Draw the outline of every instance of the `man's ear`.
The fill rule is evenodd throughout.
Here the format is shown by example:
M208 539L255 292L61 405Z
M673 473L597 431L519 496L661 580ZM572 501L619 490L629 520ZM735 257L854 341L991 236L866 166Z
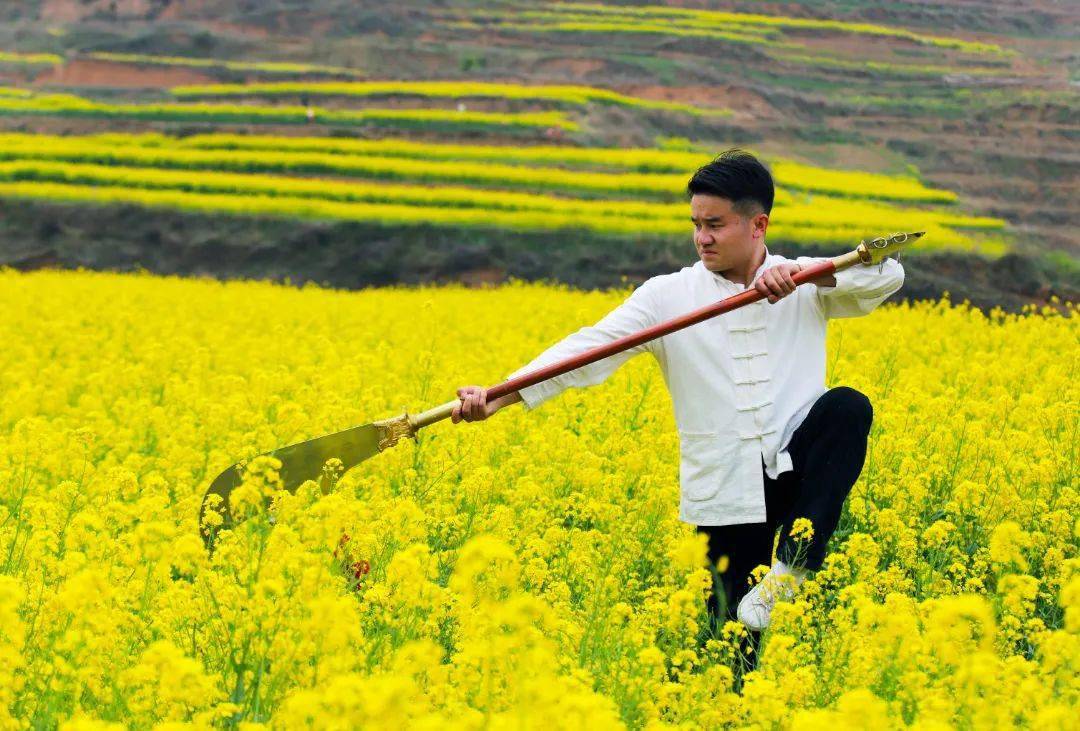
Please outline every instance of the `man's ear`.
M752 231L756 233L759 231L763 237L766 232L769 219L769 215L763 212L754 216L751 220Z

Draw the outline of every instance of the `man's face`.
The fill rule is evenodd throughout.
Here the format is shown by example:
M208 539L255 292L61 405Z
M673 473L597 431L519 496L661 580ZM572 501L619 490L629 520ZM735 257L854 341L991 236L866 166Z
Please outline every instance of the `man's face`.
M690 200L691 217L694 227L693 239L699 256L706 268L713 272L720 273L741 265L752 259L762 245L768 221L768 215L763 213L747 218L736 213L730 200L707 194L694 194Z

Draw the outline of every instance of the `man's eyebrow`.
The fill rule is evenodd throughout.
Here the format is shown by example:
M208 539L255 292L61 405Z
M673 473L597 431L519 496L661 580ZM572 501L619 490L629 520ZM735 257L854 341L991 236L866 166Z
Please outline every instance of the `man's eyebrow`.
M707 217L701 220L706 223L711 222L715 222L723 219L722 215L717 217ZM693 223L697 221L692 215L690 219Z

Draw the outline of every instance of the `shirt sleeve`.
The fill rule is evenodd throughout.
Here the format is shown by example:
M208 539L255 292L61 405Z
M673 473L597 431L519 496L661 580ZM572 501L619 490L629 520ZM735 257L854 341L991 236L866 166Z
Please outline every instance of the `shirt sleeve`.
M836 283L834 287L815 283L815 295L827 319L863 316L868 314L891 295L900 289L904 281L904 270L899 261L886 257L881 264L858 264L834 273ZM801 265L808 266L827 260L825 258L800 256L795 261Z
M655 300L656 294L650 280L639 287L619 306L594 325L582 328L549 348L525 366L506 376L507 380L529 373L551 364L579 354L658 323L659 313ZM657 338L560 375L519 390L526 410L531 410L570 387L585 387L601 383L633 356L646 351L655 353L661 338Z

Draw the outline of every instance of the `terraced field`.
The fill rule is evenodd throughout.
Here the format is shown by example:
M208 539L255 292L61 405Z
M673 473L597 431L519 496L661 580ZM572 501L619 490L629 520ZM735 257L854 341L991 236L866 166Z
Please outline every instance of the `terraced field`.
M697 169L709 156L653 150L564 150L558 147L534 148L519 156L512 148L411 143L407 141L347 142L309 138L206 136L185 138L112 134L92 137L0 135L0 196L83 203L122 203L230 214L369 221L391 226L430 224L526 230L582 229L613 233L684 234L687 226L684 193L687 175L668 171ZM930 232L922 249L952 249L1002 253L1006 246L1002 239L984 234L1002 230L1005 221L948 211L956 195L924 187L915 179L825 170L778 160L772 162L779 188L771 234L776 242L846 245L903 222L906 227Z

